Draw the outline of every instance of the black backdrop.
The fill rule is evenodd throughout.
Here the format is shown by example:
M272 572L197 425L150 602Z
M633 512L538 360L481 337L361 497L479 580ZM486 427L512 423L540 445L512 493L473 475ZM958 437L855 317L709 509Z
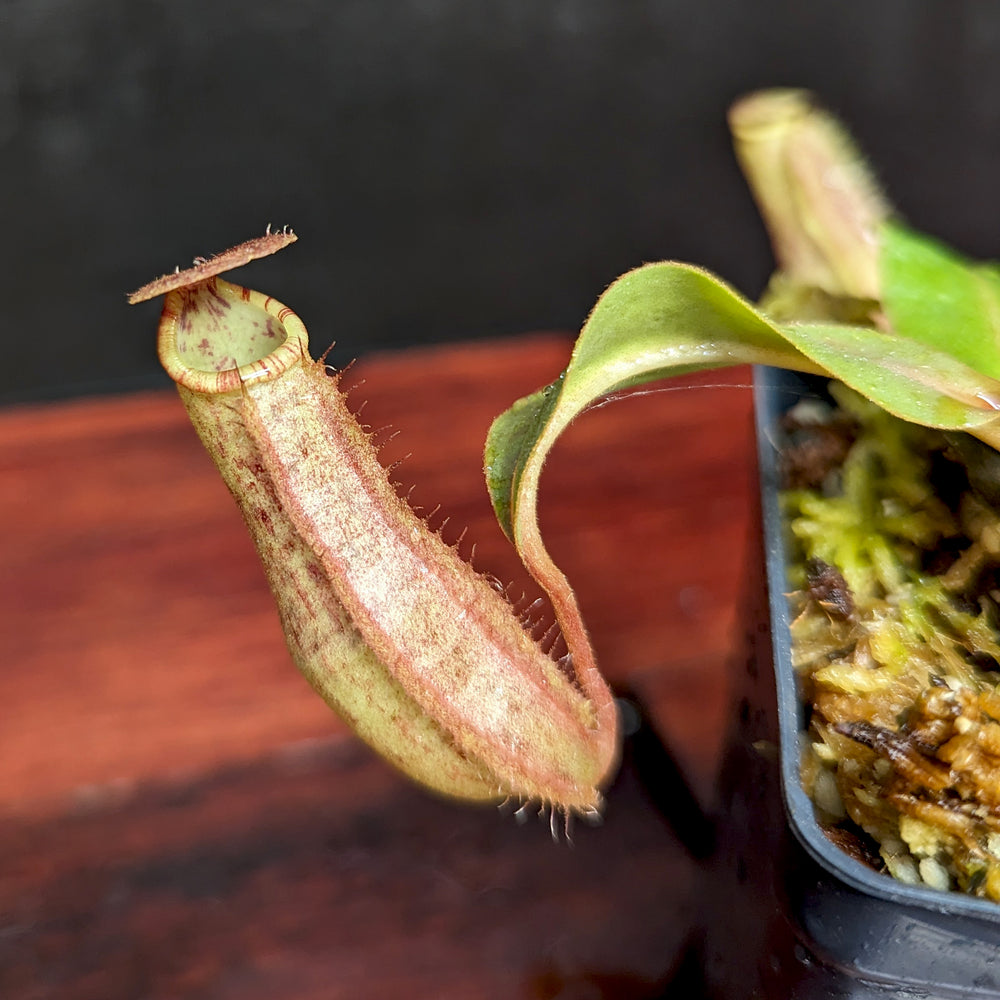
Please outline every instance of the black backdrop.
M334 363L383 347L579 325L597 294L615 275L643 261L668 257L696 260L718 271L750 295L758 292L770 268L766 242L729 152L723 112L733 96L765 84L810 86L849 120L910 221L982 256L999 253L1000 105L1000 4L898 0L829 3L717 0L123 0L0 0L0 290L4 303L0 400L32 399L161 383L152 347L157 305L126 308L123 293L164 271L258 233L266 223L295 225L301 242L274 259L256 263L236 279L272 293L298 311L318 349L335 339Z

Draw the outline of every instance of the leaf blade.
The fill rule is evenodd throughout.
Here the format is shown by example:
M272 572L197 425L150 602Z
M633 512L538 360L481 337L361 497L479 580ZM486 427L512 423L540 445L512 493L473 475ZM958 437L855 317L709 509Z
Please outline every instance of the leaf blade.
M542 467L549 450L569 423L595 401L613 392L686 372L749 363L767 364L837 377L904 419L939 427L970 431L989 441L1000 436L1000 384L935 345L905 339L869 327L834 324L795 324L779 326L712 274L691 265L665 262L636 269L612 284L597 303L582 330L566 370L553 384L519 401L495 420L487 439L485 458L488 491L499 521L531 573L547 591L568 586L545 552L537 526L537 491Z
M566 371L549 386L520 400L494 421L487 439L485 458L488 490L501 527L517 545L516 511L526 469L536 481L549 447L572 420L595 401L611 393L686 372L752 362L822 372L750 304L709 272L691 265L663 261L633 270L615 281L599 299L581 331Z

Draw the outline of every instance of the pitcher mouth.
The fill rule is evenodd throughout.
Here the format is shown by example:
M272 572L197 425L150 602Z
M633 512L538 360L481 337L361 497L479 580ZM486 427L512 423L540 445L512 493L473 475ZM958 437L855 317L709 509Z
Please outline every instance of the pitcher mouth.
M158 354L163 367L176 383L193 392L204 394L239 392L244 383L272 380L308 357L308 335L302 321L290 308L268 296L213 277L196 284L169 292L165 298L158 331Z

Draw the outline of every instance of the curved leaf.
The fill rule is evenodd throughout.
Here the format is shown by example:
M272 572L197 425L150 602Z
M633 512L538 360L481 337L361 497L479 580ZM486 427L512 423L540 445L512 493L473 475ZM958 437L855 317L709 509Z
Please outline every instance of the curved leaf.
M486 443L486 480L494 507L505 533L521 547L513 526L515 508L524 503L523 489L531 495L544 457L555 440L572 419L598 399L616 391L685 372L756 362L818 373L824 372L787 340L775 326L725 284L702 269L686 264L666 262L647 265L621 276L599 299L578 338L567 370L549 386L517 402L493 423Z
M776 324L710 273L689 265L668 262L647 265L621 277L603 294L584 326L565 372L551 385L518 401L495 421L487 438L485 464L488 489L500 524L517 546L529 569L543 585L550 568L541 552L535 521L538 479L547 453L567 425L586 408L610 393L678 374L745 363L768 364L836 377L903 419L940 428L969 431L993 443L1000 434L1000 382L979 373L940 348L867 327L832 324Z
M487 484L498 520L531 574L547 592L570 649L586 659L585 669L595 668L585 628L572 588L543 546L537 519L538 487L545 458L563 430L582 411L609 393L690 371L754 362L834 376L905 419L938 427L970 431L995 446L1000 442L1000 383L982 375L937 348L866 327L832 324L801 324L779 327L726 285L703 270L685 264L661 263L644 266L619 278L601 297L580 334L567 369L550 386L522 399L494 421L487 439L485 458Z

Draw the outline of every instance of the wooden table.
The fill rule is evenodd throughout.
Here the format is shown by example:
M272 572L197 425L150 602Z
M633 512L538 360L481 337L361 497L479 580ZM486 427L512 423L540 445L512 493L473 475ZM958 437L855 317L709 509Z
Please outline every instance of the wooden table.
M663 989L692 921L691 864L642 789L628 760L610 794L602 827L576 826L573 846L551 841L547 824L437 800L390 772L333 717L289 663L263 577L234 505L195 437L173 391L15 408L0 413L2 544L0 608L0 998L39 998L325 998L650 997ZM751 439L746 369L700 380L729 386L652 392L606 406L581 418L555 452L543 478L542 525L554 555L576 587L604 670L613 684L639 694L702 793L709 790L726 712L725 663L734 646L733 626L748 520ZM490 512L482 481L481 448L490 420L516 398L550 380L567 361L570 338L542 334L504 342L426 349L368 358L347 376L367 423L399 430L382 452L387 463L409 456L395 474L416 503L450 518L444 535L475 540L477 566L533 592Z

